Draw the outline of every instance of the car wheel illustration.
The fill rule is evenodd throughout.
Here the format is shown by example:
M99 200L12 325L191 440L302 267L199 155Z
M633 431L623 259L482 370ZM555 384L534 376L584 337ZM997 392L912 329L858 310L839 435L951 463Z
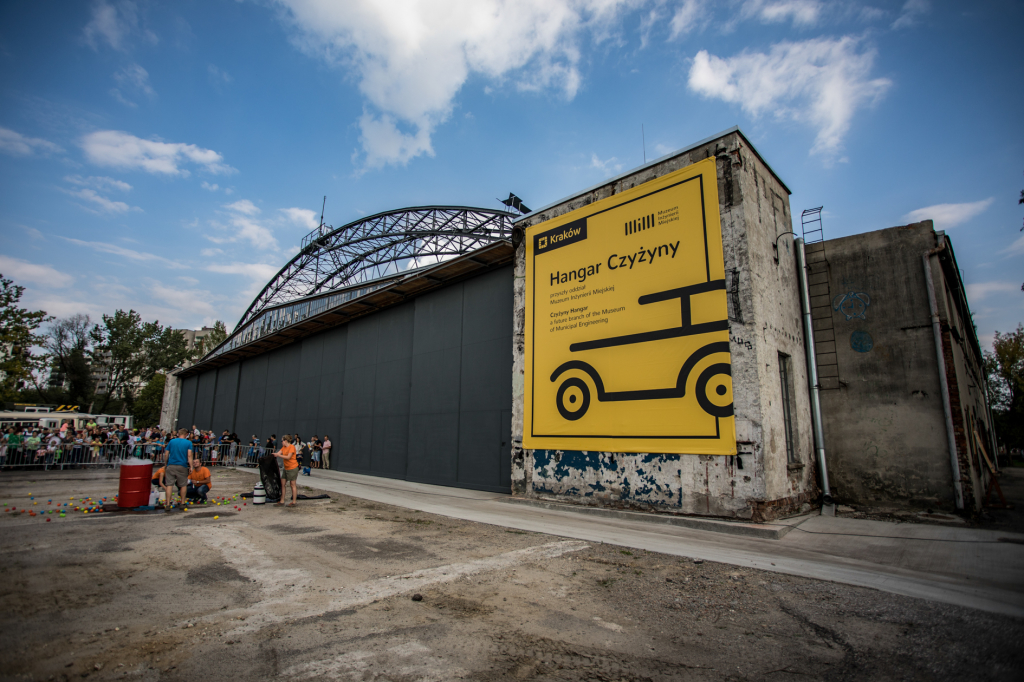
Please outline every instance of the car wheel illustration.
M571 377L561 383L556 394L556 405L559 412L564 419L574 421L583 417L589 408L591 398L590 390L585 381L579 378Z
M728 417L733 415L731 368L730 364L718 363L709 366L701 373L696 383L696 396L698 403L704 411L713 416L720 418Z

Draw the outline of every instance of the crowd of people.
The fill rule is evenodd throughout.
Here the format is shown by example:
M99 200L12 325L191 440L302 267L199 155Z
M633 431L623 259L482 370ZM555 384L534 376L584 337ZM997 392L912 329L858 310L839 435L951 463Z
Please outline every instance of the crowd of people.
M159 429L131 430L122 425L99 425L90 422L83 428L76 429L70 420L66 420L59 428L47 429L37 427L7 427L0 438L0 467L13 466L46 467L56 465L67 465L76 466L104 463L112 463L132 454L141 457L159 455L166 441L165 434Z
M178 434L158 428L130 429L123 425L100 425L90 422L77 430L71 420L65 420L59 428L45 429L34 426L8 427L0 435L0 467L47 468L54 466L68 468L115 464L128 457L149 458L160 464L166 460L168 445ZM277 450L279 438L274 433L263 442L255 435L246 443L235 433L224 430L219 437L214 431L204 431L193 425L191 429L180 429L181 438L189 443L196 459L208 466L253 463L262 455ZM296 452L296 460L302 471L308 475L311 469L329 468L332 443L326 434L321 440L317 435L305 441L296 433L286 436Z

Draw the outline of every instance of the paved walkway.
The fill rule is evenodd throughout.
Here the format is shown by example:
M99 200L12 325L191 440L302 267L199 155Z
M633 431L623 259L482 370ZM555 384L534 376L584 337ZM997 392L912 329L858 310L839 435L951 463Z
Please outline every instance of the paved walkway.
M300 476L300 485L420 511L504 527L652 551L856 585L1024 618L1024 534L954 527L834 518L811 515L761 527L766 530L784 525L796 526L778 539L712 531L646 521L643 514L606 516L582 513L568 509L551 509L513 502L511 496L315 469L311 477ZM256 469L240 469L256 474Z

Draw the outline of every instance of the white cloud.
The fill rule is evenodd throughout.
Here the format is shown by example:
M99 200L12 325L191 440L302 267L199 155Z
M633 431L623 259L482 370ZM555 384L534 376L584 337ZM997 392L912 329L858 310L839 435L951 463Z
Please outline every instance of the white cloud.
M813 26L818 22L822 9L822 3L815 0L746 0L741 11L741 15L746 18L756 17L765 23L778 23L791 20L795 26Z
M312 230L318 227L320 222L318 216L312 209L292 208L279 209L290 221L302 227Z
M128 0L121 0L115 6L103 0L97 0L93 5L90 20L83 30L83 40L96 51L103 42L115 50L126 51L130 37L138 36L154 45L159 41L155 33L141 27L138 9L135 3Z
M262 211L249 200L243 199L230 204L225 205L224 207L232 211L249 216L257 215Z
M41 240L45 239L45 238L42 232L35 228L30 227L26 226L21 226L26 232L32 240Z
M859 50L860 39L847 36L839 39L820 38L799 42L782 42L772 46L768 53L742 52L734 57L723 59L701 50L695 57L689 73L689 88L702 95L738 104L752 117L771 112L777 118L806 122L818 130L811 152L831 156L839 152L856 111L877 101L892 84L887 78L869 78L876 54L872 49Z
M145 252L124 248L116 245L103 242L94 242L75 239L67 237L62 238L74 244L117 256L124 259L139 262L161 263L169 267L176 268L186 268L186 266L161 256Z
M704 0L683 0L674 13L669 23L670 31L670 41L689 33L707 20L707 7Z
M215 174L226 174L238 171L223 163L223 157L215 151L184 143L169 143L156 140L146 140L122 131L106 130L87 134L79 141L89 161L98 165L130 169L138 169L157 174L188 176L189 171L178 166L188 162L196 164L206 171Z
M1016 293L1020 292L1020 283L1014 282L1007 282L993 281L991 282L986 282L970 284L966 285L966 291L968 300L973 303L977 303L992 294L1005 293Z
M277 249L278 245L277 241L274 237L271 230L262 224L244 216L238 215L231 218L229 223L236 228L236 236L230 241L246 241L250 243L254 246L261 249Z
M217 244L240 242L248 242L258 248L266 250L278 250L278 243L270 227L255 218L262 211L246 198L225 206L227 219L226 225L217 221L210 221L210 225L222 232L230 232L229 236L220 236L216 234L204 234L207 239Z
M359 121L361 134L360 141L364 153L366 166L372 168L380 168L388 164L396 164L403 165L420 154L434 155L431 143L431 135L434 129L434 123L424 123L414 132L404 133L396 126L394 118L386 114L379 117L364 112ZM353 153L353 161L358 163L358 153Z
M133 63L122 68L114 74L114 78L122 88L132 88L152 98L156 95L148 80L149 76L148 72L139 64ZM115 89L112 94L116 92L118 97L121 93Z
M228 73L220 69L216 66L212 64L208 64L208 73L211 82L215 84L223 84L230 83L233 79Z
M1009 256L1014 255L1024 254L1024 235L1022 235L1013 242L1008 248L1005 253Z
M954 204L939 204L914 210L904 215L904 219L910 222L918 222L929 219L933 220L936 229L949 229L957 226L981 214L993 203L994 199L990 198L975 202Z
M14 280L16 284L23 284L27 282L46 287L66 287L73 283L73 277L49 265L37 264L0 254L0 271L4 276Z
M89 211L100 213L125 213L129 211L141 211L141 208L130 206L124 202L111 200L99 194L95 190L88 188L82 188L78 190L63 190L71 195L91 203L94 207L84 206Z
M200 250L200 255L204 257L213 257L224 253L222 249L212 248L208 248Z
M608 159L602 161L596 154L592 153L590 167L598 170L604 175L609 176L622 170L624 164L616 162L618 161L616 157L611 157Z
M120 90L116 88L109 89L109 93L115 100L124 105L133 108L137 108L137 104L135 102L128 99L122 94Z
M215 183L213 184L203 181L201 182L201 187L210 191L213 192L217 191L219 189L219 185Z
M210 302L214 297L209 291L194 289L177 289L158 282L151 282L148 287L150 294L156 299L168 305L172 308L188 315L196 315L215 316L217 311Z
M262 263L251 263L233 262L231 263L213 263L206 266L207 271L223 274L231 274L243 276L264 284L272 279L280 271L280 266Z
M64 151L61 147L43 139L26 137L10 129L0 127L0 151L13 156L29 156L35 153L60 153Z
M637 4L637 0L406 0L399 6L374 0L352 0L342 3L319 0L276 0L286 24L294 30L293 42L307 53L352 72L369 107L359 121L364 166L374 168L389 164L404 164L419 155L432 153L431 133L450 116L456 96L472 73L494 80L509 78L519 89L558 89L571 99L579 86L580 41L588 31L595 41L603 38L624 6Z
M132 186L125 182L112 178L104 176L94 176L84 177L80 175L71 175L63 177L65 181L79 186L88 187L92 187L101 190L117 190L126 192L131 190Z
M930 12L931 8L929 0L908 0L903 6L900 16L891 24L893 29L909 28L917 24L922 17Z

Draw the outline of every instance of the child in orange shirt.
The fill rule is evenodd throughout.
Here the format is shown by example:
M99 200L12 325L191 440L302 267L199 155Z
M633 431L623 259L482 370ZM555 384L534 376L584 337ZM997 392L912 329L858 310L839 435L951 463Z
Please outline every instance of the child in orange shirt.
M286 434L283 438L283 446L279 451L274 453L274 456L282 460L283 470L283 476L281 480L281 499L275 504L283 506L286 489L285 483L289 481L292 494L292 502L287 506L296 506L297 496L297 479L299 471L299 467L296 454L296 450L292 442L292 437Z

